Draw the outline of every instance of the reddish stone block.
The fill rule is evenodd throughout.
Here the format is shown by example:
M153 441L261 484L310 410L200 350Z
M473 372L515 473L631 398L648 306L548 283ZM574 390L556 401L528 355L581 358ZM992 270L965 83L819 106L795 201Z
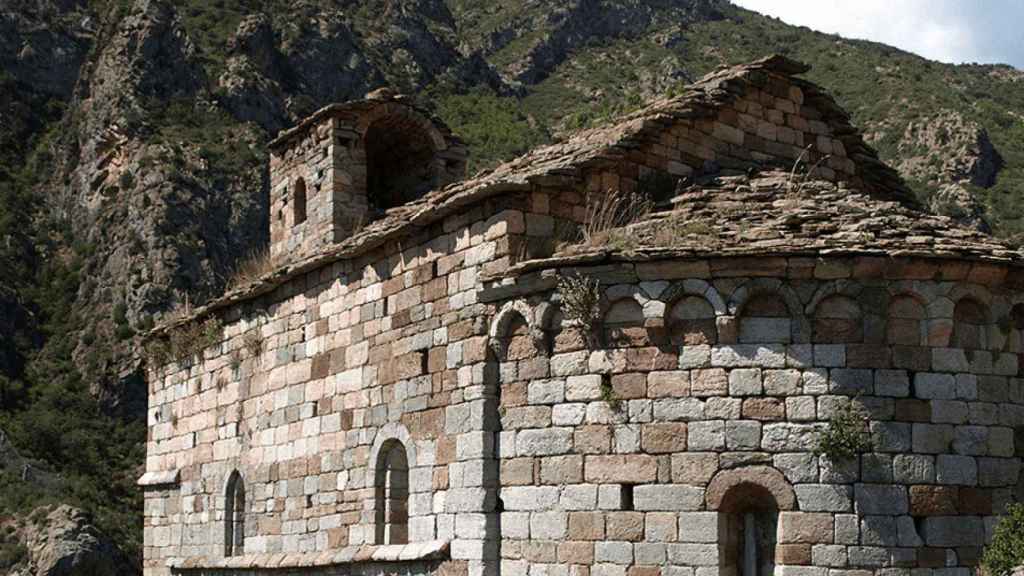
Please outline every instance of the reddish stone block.
M917 422L926 423L931 421L931 406L929 402L924 400L910 399L896 399L894 406L894 420L904 422Z
M991 491L983 488L961 487L959 494L959 513L962 514L987 516L993 514L993 504Z
M742 406L742 417L762 421L776 421L785 419L785 403L783 398L775 398L759 397L745 399Z
M941 516L956 515L958 511L959 492L957 487L947 486L916 485L910 487L910 513L914 516Z
M605 539L605 529L604 514L601 512L570 512L568 522L568 539L573 540L594 541Z
M687 434L687 427L685 423L679 422L671 422L669 423L660 423L644 424L641 429L642 437L642 447L645 452L652 453L666 453L681 452L686 450Z
M776 546L775 564L780 565L811 565L811 550L812 548L810 544L780 544Z

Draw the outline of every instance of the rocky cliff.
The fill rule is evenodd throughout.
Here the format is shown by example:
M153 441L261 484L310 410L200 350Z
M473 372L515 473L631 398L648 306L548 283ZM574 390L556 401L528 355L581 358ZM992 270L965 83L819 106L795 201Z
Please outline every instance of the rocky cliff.
M279 131L326 103L356 98L384 84L414 95L470 141L473 168L483 168L579 127L596 124L684 84L719 65L781 52L814 64L810 78L833 90L888 158L941 210L958 210L981 227L995 205L1001 207L993 224L1000 233L1024 228L1024 201L1014 184L1024 182L1024 97L1019 89L1021 73L1005 66L944 66L883 46L818 34L736 8L724 0L569 0L489 2L462 0L200 1L130 0L12 0L0 13L0 152L0 266L0 399L5 409L37 421L40 402L33 388L88 389L103 408L76 406L85 421L129 421L133 432L117 435L117 500L98 498L90 506L107 509L138 505L138 495L126 492L133 472L130 445L140 443L146 387L139 376L139 335L177 306L200 302L221 290L239 260L267 244L266 143ZM102 493L111 483L87 466L61 461L54 467L84 482L91 478ZM137 527L120 527L119 543L138 546ZM38 437L26 423L17 438Z

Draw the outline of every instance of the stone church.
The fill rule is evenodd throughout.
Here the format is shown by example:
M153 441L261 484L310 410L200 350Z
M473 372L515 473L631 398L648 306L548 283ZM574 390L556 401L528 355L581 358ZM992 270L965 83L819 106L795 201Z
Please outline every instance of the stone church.
M478 576L969 576L1005 505L1024 498L1024 380L1020 379L1024 334L1024 260L1018 250L947 218L924 213L893 170L883 164L830 96L800 76L805 66L777 56L715 73L614 123L583 131L466 180L467 149L444 125L400 96L373 94L365 100L328 106L277 137L270 145L270 251L280 267L152 333L152 341L191 341L200 349L149 364L149 426L144 490L146 576L451 574Z

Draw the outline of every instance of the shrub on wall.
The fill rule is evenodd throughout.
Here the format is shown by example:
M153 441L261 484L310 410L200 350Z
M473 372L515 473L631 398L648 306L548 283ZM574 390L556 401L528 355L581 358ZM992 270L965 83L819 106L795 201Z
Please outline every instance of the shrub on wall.
M856 402L852 401L838 410L818 437L815 449L815 454L827 456L832 462L837 463L854 458L858 455L871 450L873 445L870 433L869 418L864 409Z
M985 548L982 560L983 571L989 576L1009 576L1015 568L1024 564L1024 503L1015 503L1008 506L1006 512L997 525L994 532L991 544Z

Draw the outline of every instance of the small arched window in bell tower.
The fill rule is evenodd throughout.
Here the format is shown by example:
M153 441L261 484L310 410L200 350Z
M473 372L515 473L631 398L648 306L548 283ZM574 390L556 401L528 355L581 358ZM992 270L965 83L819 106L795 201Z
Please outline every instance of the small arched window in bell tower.
M307 218L307 197L306 184L303 178L299 177L295 183L293 193L293 226L304 222Z

